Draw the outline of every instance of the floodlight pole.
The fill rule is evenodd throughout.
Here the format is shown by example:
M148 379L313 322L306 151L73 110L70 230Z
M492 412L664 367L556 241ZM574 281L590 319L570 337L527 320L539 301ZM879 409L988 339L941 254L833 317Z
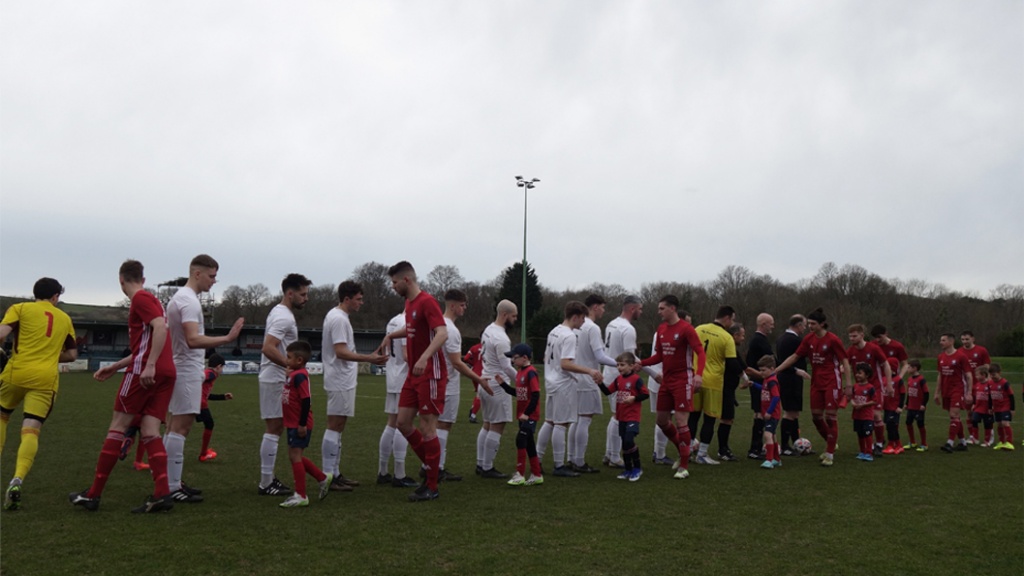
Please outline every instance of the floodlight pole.
M522 280L522 296L520 313L521 335L521 343L527 343L526 334L526 308L527 286L527 222L528 190L533 189L540 180L536 178L526 180L521 176L516 176L517 186L524 189L524 239L523 243Z

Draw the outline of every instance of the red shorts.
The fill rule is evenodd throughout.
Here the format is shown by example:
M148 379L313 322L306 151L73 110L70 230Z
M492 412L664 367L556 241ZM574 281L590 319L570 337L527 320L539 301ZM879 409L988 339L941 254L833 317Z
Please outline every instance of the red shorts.
M176 378L175 374L156 376L154 384L147 388L142 386L140 375L135 373L126 373L115 399L114 411L140 416L152 416L164 422L173 391Z
M399 395L399 408L415 408L422 415L432 414L439 415L444 411L444 405L446 390L446 381L432 379L428 375L414 376L410 372Z
M837 410L840 405L840 396L846 397L841 392L839 388L831 387L833 388L812 388L810 391L810 404L811 410Z
M962 395L963 394L955 393L951 396L942 396L942 408L948 411L952 408L964 408L964 399Z
M684 381L663 382L661 387L657 395L657 403L656 410L659 412L691 412L693 408L693 386L691 381L688 379Z

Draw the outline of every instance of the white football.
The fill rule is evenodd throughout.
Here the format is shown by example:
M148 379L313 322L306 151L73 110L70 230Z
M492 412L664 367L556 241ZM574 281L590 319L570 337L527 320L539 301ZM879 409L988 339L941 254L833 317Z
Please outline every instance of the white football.
M812 449L812 445L809 439L804 438L800 438L794 442L793 446L794 450L800 454L805 455L811 453Z

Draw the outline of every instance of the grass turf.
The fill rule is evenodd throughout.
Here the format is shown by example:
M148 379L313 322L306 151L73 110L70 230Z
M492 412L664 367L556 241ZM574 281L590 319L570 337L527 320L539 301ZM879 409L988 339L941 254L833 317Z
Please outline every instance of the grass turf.
M692 465L689 480L673 480L668 467L650 465L653 417L645 408L640 444L646 473L638 483L617 481L612 470L574 479L547 477L544 486L516 488L474 476L476 425L457 422L449 443L448 469L466 475L464 482L442 484L440 500L416 505L406 501L407 490L375 485L378 440L383 426L383 378L361 376L356 415L343 436L343 472L364 484L352 493L335 493L303 510L281 510L277 498L256 496L261 432L255 376L223 376L214 390L235 393L234 401L210 402L216 423L212 446L220 454L214 462L198 463L202 425L197 423L186 445L185 481L204 490L205 503L177 506L168 514L141 516L128 514L152 489L150 474L131 470L130 461L117 464L96 513L70 507L66 493L88 487L109 419L117 382L96 383L86 374L63 375L59 400L43 431L36 463L24 486L23 510L0 514L0 571L7 575L159 573L184 574L276 574L297 571L313 574L606 574L699 572L705 574L909 574L1020 573L1024 566L1024 454L1020 421L1013 423L1018 450L1012 453L977 448L951 455L938 450L946 435L946 414L931 404L927 413L931 451L885 457L871 464L855 461L856 443L848 410L840 414L840 449L831 470L820 467L815 457L787 458L782 469L766 471L750 460L713 467ZM751 416L743 393L731 444L736 453L746 453ZM13 472L21 410L16 411L8 428L9 441L0 461L4 482ZM324 404L320 379L314 378L314 407L317 425L308 455L318 463ZM603 452L606 415L593 422L587 461L597 465ZM514 468L514 437L510 430L503 439L497 466L508 473ZM1000 359L1019 394L1021 359ZM292 485L284 445L276 464L279 478ZM819 451L824 446L805 413L800 423ZM460 417L468 411L472 389L464 382ZM935 382L934 360L925 367L930 384ZM419 462L411 451L407 463L414 472Z

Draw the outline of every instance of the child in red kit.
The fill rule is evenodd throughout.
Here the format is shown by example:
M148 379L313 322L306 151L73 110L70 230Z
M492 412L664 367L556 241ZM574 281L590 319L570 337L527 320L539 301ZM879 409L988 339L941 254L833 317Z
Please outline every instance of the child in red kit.
M1015 409L1015 399L1008 381L1001 376L1001 365L992 362L989 366L990 378L989 396L992 414L997 425L1000 442L995 445L993 449L1006 450L1015 450L1011 425L1013 413Z
M892 374L892 394L883 394L882 403L884 414L884 420L887 436L887 444L883 450L883 454L894 455L904 453L899 432L900 415L903 411L906 400L906 388L903 380L899 376L899 361L893 357L887 358Z
M517 456L516 472L507 483L512 486L529 486L543 484L543 479L540 462L537 453L534 435L539 417L539 404L540 392L539 377L531 362L532 350L530 346L520 343L504 354L511 358L513 366L518 370L515 388L504 382L499 383L504 391L517 398L516 410L519 427L519 431L516 438ZM525 476L527 461L529 461L531 474L528 480Z
M225 361L219 354L213 353L208 360L208 367L205 371L202 386L202 395L200 411L195 420L204 424L202 444L198 459L203 462L216 458L217 452L208 449L214 426L214 421L208 406L208 400L232 400L234 396L230 393L218 394L211 393L215 381L222 373Z
M295 341L286 348L289 373L282 397L284 427L287 429L289 452L295 482L293 494L279 505L284 508L303 507L310 505L306 493L306 474L313 476L319 483L319 497L322 501L328 494L333 474L325 474L310 460L303 455L304 450L309 444L313 426L309 380L306 364L312 354L310 345L303 341Z
M854 368L855 383L853 389L853 397L851 403L853 410L854 429L858 437L860 453L856 456L859 460L870 462L874 460L872 453L872 437L874 418L874 408L878 403L875 396L876 389L870 381L871 375L871 367L866 363L860 362Z
M643 381L637 373L639 361L632 352L625 352L616 357L616 366L619 374L609 387L601 383L597 385L605 395L616 394L616 418L619 423L619 435L622 440L622 456L625 470L616 478L633 482L640 480L642 473L638 448L634 440L640 431L641 409L641 402L649 398L650 394Z
M906 386L906 400L905 404L906 416L906 427L910 442L902 447L907 450L914 449L919 452L927 451L928 447L927 442L925 420L925 411L930 395L927 383L921 372L921 362L916 359L910 359L908 363L908 372ZM921 444L916 444L914 428L915 422L921 435Z

